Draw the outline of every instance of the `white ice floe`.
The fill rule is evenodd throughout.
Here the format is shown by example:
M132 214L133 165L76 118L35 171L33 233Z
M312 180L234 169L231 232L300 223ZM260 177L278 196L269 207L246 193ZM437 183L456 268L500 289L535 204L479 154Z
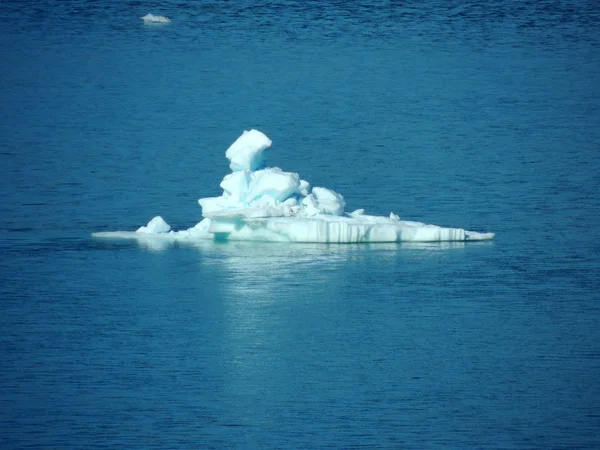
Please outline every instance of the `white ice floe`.
M171 23L171 21L168 17L162 16L156 16L150 13L140 18L144 21L145 24L166 24Z
M265 167L264 150L271 146L271 140L260 131L250 130L243 133L226 151L232 172L224 177L220 185L223 190L222 196L198 199L204 219L195 226L186 230L172 231L169 225L158 215L135 232L111 232L93 233L97 237L159 239L177 241L204 239L221 240L328 243L439 242L485 240L492 239L495 234L470 231L459 228L448 228L411 221L401 220L394 212L388 217L366 215L362 209L348 213L344 212L345 202L343 196L334 191L323 187L313 187L296 173L284 171L276 167L271 168Z

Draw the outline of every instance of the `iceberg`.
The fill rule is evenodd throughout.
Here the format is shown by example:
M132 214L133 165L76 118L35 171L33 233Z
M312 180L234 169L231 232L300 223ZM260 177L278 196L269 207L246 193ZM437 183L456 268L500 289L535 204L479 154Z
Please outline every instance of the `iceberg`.
M145 24L166 24L171 23L171 21L168 17L162 16L156 16L150 13L140 18L144 21Z
M460 228L449 228L412 221L401 220L398 215L391 213L389 217L368 215L361 209L349 213L344 211L345 203L343 195L324 187L313 187L296 173L283 171L280 167L266 167L265 151L273 142L260 131L252 129L245 132L227 149L225 156L230 162L231 173L225 175L220 184L223 192L220 196L200 198L198 202L202 210L203 219L193 227L185 230L174 231L161 216L155 217L146 225L133 232L122 231L93 233L94 237L149 239L165 241L194 241L198 240L321 243L383 243L406 242L458 242L488 240L494 238L495 234L470 231Z

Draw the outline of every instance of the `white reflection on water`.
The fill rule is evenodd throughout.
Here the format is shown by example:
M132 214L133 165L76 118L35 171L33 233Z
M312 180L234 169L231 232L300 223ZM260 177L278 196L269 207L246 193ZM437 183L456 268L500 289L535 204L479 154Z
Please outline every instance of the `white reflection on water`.
M353 387L352 376L337 382L333 376L340 367L353 367L353 344L347 345L347 340L359 342L380 335L376 327L382 326L381 336L402 337L403 331L391 333L381 301L397 284L414 283L413 271L426 271L439 262L459 258L466 248L479 247L479 243L350 244L346 245L265 243L253 242L217 242L202 240L183 242L149 239L141 235L136 244L147 251L172 252L168 261L176 264L189 257L197 265L216 312L210 319L216 326L199 321L197 327L211 329L212 343L217 352L219 386L218 395L229 412L226 419L229 425L235 425L247 440L257 437L256 417L260 418L260 429L277 430L281 425L281 416L316 413L306 398L319 398L319 386L338 387L338 394L331 394L332 398L346 399L346 389ZM398 301L389 300L387 311L404 314L408 300ZM364 350L380 344L366 343L356 357L371 360ZM200 294L197 301L207 301ZM201 361L202 352L199 348L198 356ZM193 251L177 252L187 248Z
M325 244L246 242L241 241L221 242L206 240L174 241L170 239L156 239L151 236L142 234L133 236L141 248L150 251L165 251L174 247L187 247L196 248L203 256L202 263L221 266L231 279L231 289L237 289L247 296L252 293L263 294L265 289L276 281L295 279L300 282L299 275L305 271L309 271L312 280L323 278L323 274L331 273L347 262L374 261L382 264L394 262L398 257L403 260L418 260L441 257L453 251L463 250L467 247L488 247L493 245L493 241L471 242L431 242L348 244Z

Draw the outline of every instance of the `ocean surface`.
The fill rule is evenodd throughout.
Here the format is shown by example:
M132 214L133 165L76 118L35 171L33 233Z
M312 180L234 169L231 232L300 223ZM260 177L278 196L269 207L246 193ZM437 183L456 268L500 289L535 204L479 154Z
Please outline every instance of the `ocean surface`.
M593 1L236 1L1 1L0 10L0 449L302 449L343 448L600 449L600 3ZM176 230L191 227L202 218L197 198L221 195L220 181L229 171L224 151L246 129L259 128L273 140L267 162L344 195L348 212L358 208L375 215L397 214L404 219L498 234L493 241L480 243L364 245L301 245L212 242L158 246L92 238L93 231L134 230L159 214ZM149 13L171 17L169 25L147 26L139 18Z

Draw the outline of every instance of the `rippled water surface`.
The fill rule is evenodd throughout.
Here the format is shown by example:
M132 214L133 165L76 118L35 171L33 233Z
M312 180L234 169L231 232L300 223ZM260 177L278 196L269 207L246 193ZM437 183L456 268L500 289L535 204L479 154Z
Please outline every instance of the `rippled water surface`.
M600 7L592 1L417 2L207 1L6 1L1 2L0 55L0 255L0 448L600 448L600 243L597 222L600 212ZM273 139L267 162L343 194L349 211L365 207L366 212L498 234L493 242L460 244L347 245L292 245L199 242L194 245L163 246L92 239L93 231L134 230L159 213L176 229L191 227L202 218L196 199L220 194L219 182L229 169L223 153L243 130L256 127ZM167 26L145 26L139 17L151 13L172 18Z

